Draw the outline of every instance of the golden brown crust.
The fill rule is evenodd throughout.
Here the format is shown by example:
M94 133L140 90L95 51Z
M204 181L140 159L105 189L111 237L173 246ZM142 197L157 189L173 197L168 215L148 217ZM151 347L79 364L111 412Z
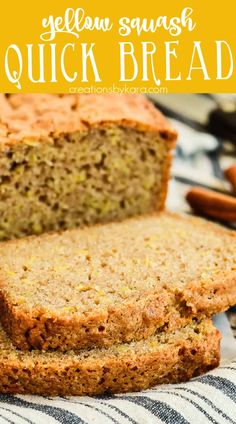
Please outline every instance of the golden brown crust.
M203 322L185 336L180 332L178 336L162 343L157 340L157 347L152 348L156 340L142 342L142 348L125 346L118 348L112 354L105 351L93 356L93 351L83 354L82 358L72 353L58 356L58 353L18 353L12 348L5 348L4 343L0 343L3 349L0 353L0 393L27 393L47 395L95 395L110 392L116 393L121 392L136 391L148 388L157 384L182 382L218 366L220 354L219 352L220 334L211 324Z
M45 94L16 94L6 97L3 93L0 96L0 147L16 142L20 142L30 138L43 140L48 139L52 140L53 136L57 136L62 133L69 133L77 131L87 131L88 127L112 123L136 127L141 130L148 131L158 131L162 137L168 141L173 142L176 140L176 133L172 128L166 119L144 96L136 95L67 95Z
M158 199L157 211L161 211L165 209L165 205L168 192L168 185L170 177L170 172L172 163L173 155L173 150L175 146L176 142L176 140L175 139L169 147L169 153L166 160L165 165L163 168L162 179L162 191L159 196L160 196L160 200Z

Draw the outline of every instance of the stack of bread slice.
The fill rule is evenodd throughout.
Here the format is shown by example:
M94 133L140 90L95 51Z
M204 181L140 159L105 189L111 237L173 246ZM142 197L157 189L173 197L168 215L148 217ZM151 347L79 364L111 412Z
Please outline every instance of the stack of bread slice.
M156 384L185 381L217 366L220 358L220 334L211 321L212 315L225 310L236 302L236 234L203 220L162 212L166 197L171 155L176 139L176 134L161 113L142 96L62 95L0 95L0 263L0 393L30 393L48 395L92 395L107 392L123 392L145 389Z
M220 356L219 347L220 335L209 320L213 314L224 310L236 302L236 234L198 218L191 218L165 212L103 225L5 242L0 245L0 306L2 319L0 362L0 392L73 395L92 394L138 390L160 383L183 381L218 366Z

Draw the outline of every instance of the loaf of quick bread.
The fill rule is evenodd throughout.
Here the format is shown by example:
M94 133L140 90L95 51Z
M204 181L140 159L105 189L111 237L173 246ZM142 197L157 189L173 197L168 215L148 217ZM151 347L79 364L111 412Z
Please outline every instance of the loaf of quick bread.
M41 233L45 231L66 229L81 225L114 220L162 209L165 201L171 156L171 151L175 145L176 134L163 116L145 97L134 95L80 95L26 94L6 95L0 94L0 239L16 238L24 235Z

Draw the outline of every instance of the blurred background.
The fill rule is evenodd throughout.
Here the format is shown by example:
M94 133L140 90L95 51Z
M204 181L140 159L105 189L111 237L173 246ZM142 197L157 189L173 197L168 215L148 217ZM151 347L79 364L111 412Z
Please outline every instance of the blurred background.
M170 186L170 191L168 201L168 208L187 212L191 210L185 200L185 195L189 188L196 185L222 192L230 193L230 184L224 176L224 170L236 163L236 94L165 94L161 95L150 95L149 97L156 105L169 119L177 130L179 134L174 163L172 170L172 180ZM235 224L225 222L224 224L236 228Z

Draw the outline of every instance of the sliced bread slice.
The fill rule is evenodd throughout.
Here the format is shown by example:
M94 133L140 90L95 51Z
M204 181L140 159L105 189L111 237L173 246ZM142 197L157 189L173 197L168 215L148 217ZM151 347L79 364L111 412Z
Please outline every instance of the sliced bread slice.
M213 326L211 322L207 320L200 323L194 322L186 327L169 334L163 332L152 336L146 340L99 349L85 350L77 354L71 351L67 353L34 351L30 352L23 352L14 348L4 332L0 327L0 393L22 393L48 395L93 395L108 392L122 392L142 390L157 384L182 382L201 374L217 366L219 362L219 350L220 334Z
M124 222L68 231L60 234L45 235L7 242L0 245L0 316L4 327L14 344L21 349L54 349L67 350L98 346L107 346L117 343L147 338L159 328L171 331L184 325L191 320L193 316L208 316L226 309L236 302L236 234L201 219L162 213L163 214L128 220Z

